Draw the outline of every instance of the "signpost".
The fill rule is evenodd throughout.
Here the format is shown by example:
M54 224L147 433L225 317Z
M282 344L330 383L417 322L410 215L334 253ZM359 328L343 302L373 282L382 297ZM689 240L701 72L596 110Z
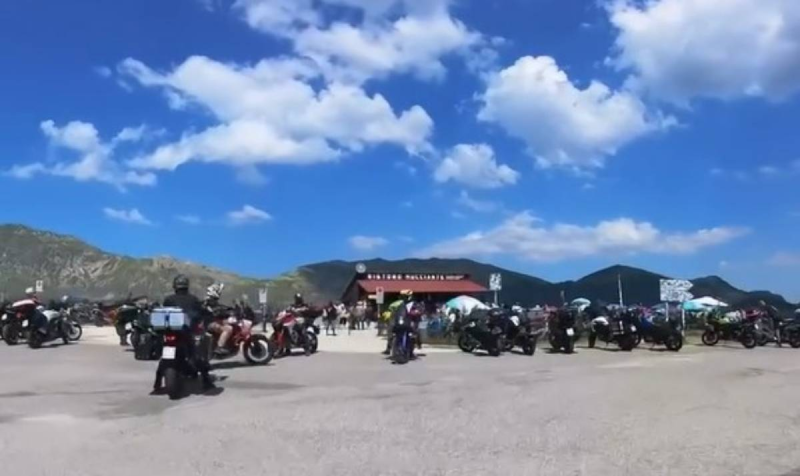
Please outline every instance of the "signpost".
M494 302L496 306L498 303L498 292L502 290L502 275L499 273L494 273L490 275L489 286L490 290L494 292Z
M35 292L38 294L40 294L44 292L44 284L43 280L37 280L35 283Z
M385 298L385 291L383 287L376 287L376 302L379 306L384 304Z
M268 287L267 289L266 287L259 290L259 303L263 306L265 306L268 302Z
M665 313L668 320L669 318L669 302L675 302L683 303L695 297L689 292L693 285L690 281L685 280L663 279L660 282L660 298L665 304ZM685 311L681 305L682 331L685 335Z

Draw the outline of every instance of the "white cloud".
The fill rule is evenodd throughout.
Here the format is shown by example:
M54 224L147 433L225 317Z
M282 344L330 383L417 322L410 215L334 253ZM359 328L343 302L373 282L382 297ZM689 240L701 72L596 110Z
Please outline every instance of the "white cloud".
M778 267L800 267L800 253L792 252L781 251L774 254L767 260L767 264L771 266Z
M229 212L227 216L230 224L235 225L239 225L263 223L272 219L271 214L250 205L244 205L242 209Z
M103 78L108 78L112 76L112 71L109 67L105 66L98 66L94 68L93 69L95 73Z
M478 119L498 124L509 134L524 141L541 168L562 167L578 170L602 167L606 157L615 155L619 149L636 139L673 124L674 119L648 115L646 107L638 97L628 91L613 91L601 82L593 81L586 89L581 89L571 82L566 73L560 69L553 58L528 56L519 59L515 64L489 77L486 91L478 97L482 104Z
M124 128L111 142L103 142L93 124L80 121L73 121L60 128L51 119L40 123L41 130L49 140L51 146L73 152L79 157L71 162L57 162L53 164L47 164L40 162L13 166L6 174L19 179L29 179L38 174L46 174L71 178L80 182L95 181L111 184L122 190L128 185L153 186L156 182L156 176L148 172L142 173L126 169L113 158L114 150L120 142L139 140L146 130L143 126L139 128Z
M528 212L523 212L508 219L495 228L487 231L477 231L462 237L435 244L419 252L420 256L452 257L509 255L521 259L545 262L550 262L594 256L627 255L647 253L677 255L693 253L705 248L727 242L749 232L742 228L720 227L684 233L667 233L646 222L637 222L628 218L603 221L594 226L582 226L560 223L547 227Z
M251 186L256 187L262 186L268 183L269 179L261 173L261 171L255 166L243 166L236 169L236 178L240 183Z
M616 40L616 55L609 61L619 69L633 71L632 86L642 88L660 98L680 104L687 104L692 98L704 97L728 100L746 97L764 97L774 100L784 99L800 90L800 2L793 0L651 0L644 2L637 0L614 0L609 7L610 22L619 30Z
M137 142L141 141L145 137L148 132L147 126L143 125L136 127L127 127L121 130L115 137L113 141L114 143L127 142Z
M115 220L133 224L151 226L154 224L142 214L138 209L134 208L128 210L106 207L102 209L106 217Z
M500 204L496 202L476 199L470 196L466 191L462 191L457 201L458 204L473 211L481 213L487 213L495 211L502 207Z
M186 215L178 215L175 217L177 220L190 225L198 225L202 223L202 219L195 215L188 214Z
M410 73L422 79L440 79L447 73L441 58L458 52L474 63L473 57L483 57L491 48L492 42L472 31L449 13L450 0L321 0L315 9L313 0L238 0L234 6L252 28L290 40L297 54L314 60L328 78L340 81L362 82L372 78L380 78L396 73ZM355 10L355 15L340 15L336 17L325 14L330 6L345 7Z
M160 147L151 153L134 159L131 164L138 168L172 170L190 161L219 162L240 166L270 163L275 164L306 164L335 160L346 154L358 152L371 145L392 144L405 148L409 153L416 154L432 150L428 140L433 128L433 121L421 107L415 106L397 115L382 95L368 96L362 88L334 83L317 90L309 82L317 73L307 62L297 59L281 59L263 60L253 66L240 66L220 63L205 57L191 57L168 74L157 73L138 61L131 59L125 60L119 67L121 73L134 78L142 85L163 88L182 98L186 103L200 106L213 114L220 123L203 131L186 133L180 140Z
M460 144L453 148L449 154L439 165L434 173L435 181L442 183L451 181L476 188L492 189L515 184L519 178L520 174L508 166L498 164L493 149L485 144Z
M780 173L780 169L774 166L762 166L758 168L758 172L762 175L768 177L772 177L777 175Z
M364 252L370 252L375 250L378 248L388 245L389 241L383 237L371 236L357 235L349 238L348 243L349 241L350 246L356 250Z

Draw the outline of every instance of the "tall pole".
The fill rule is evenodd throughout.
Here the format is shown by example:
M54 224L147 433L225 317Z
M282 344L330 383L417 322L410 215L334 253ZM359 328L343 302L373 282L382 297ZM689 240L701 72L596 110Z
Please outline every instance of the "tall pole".
M618 274L618 285L619 303L620 307L623 307L624 305L623 297L623 293L621 281L621 276L622 275Z

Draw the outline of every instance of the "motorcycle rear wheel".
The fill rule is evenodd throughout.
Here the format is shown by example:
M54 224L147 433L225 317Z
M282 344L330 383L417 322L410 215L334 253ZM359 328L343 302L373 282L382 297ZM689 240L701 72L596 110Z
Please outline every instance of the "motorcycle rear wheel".
M683 337L679 334L675 334L667 337L665 344L668 350L677 352L682 348L683 344Z
M795 332L790 335L788 340L791 347L796 349L800 347L800 332Z
M407 349L403 348L402 344L401 339L396 339L393 345L391 358L394 363L401 365L406 364L410 360L410 356Z
M523 353L528 356L533 356L535 352L535 345L529 342L530 343L525 343L522 347Z
M32 330L28 338L28 344L31 349L38 349L42 347L43 341L43 337L40 332L36 330Z
M564 348L564 352L567 354L572 354L574 351L575 342L573 338L568 336L567 335L565 342Z
M635 343L634 339L632 335L627 334L622 336L618 340L618 345L621 350L627 352L632 351Z
M716 345L719 341L720 337L718 333L712 330L706 330L702 335L701 339L702 339L703 344L708 346L712 346Z
M176 400L180 398L182 393L182 377L175 367L169 367L164 371L165 388L170 400Z
M244 344L243 354L247 362L253 365L267 365L272 359L275 352L272 342L264 336L257 335L251 337L251 339Z
M500 355L504 345L504 340L502 336L498 336L494 344L487 350L489 355L493 357L497 357Z

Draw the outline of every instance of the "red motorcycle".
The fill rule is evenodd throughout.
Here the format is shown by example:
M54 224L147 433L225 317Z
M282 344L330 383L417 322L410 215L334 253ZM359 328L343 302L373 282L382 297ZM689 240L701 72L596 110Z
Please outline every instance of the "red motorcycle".
M306 356L316 352L318 347L318 339L317 335L319 331L318 327L313 324L314 318L300 316L292 310L288 310L279 314L272 323L274 331L271 338L275 348L276 356L280 357L290 355L292 348L302 348Z
M223 356L218 356L215 352L218 348L219 335L214 335L211 345L211 355L215 359L225 360L235 356L241 351L245 359L249 364L256 365L265 365L270 362L275 354L275 346L265 335L252 333L252 325L246 325L240 320L235 317L228 317L227 324L233 327L233 332L225 346L227 353Z

